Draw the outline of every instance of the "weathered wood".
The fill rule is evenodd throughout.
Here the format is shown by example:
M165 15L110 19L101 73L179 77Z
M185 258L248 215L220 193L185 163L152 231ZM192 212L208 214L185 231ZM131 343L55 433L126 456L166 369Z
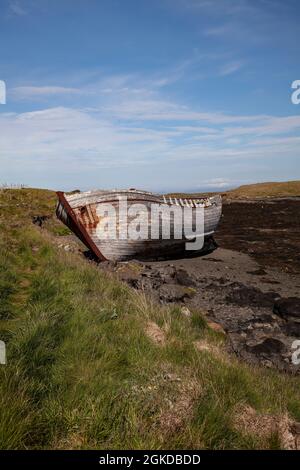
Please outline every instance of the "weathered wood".
M164 204L185 207L191 207L191 223L195 224L196 212L197 207L204 207L204 233L197 233L196 236L207 238L213 235L221 216L222 206L221 196L213 196L209 198L185 199L176 199L148 192L135 190L114 190L110 191L91 191L67 196L61 192L57 193L59 198L56 212L59 219L63 221L99 259L122 260L133 258L148 258L185 254L186 238L174 239L174 228L182 230L181 226L174 227L174 219L170 219L170 238L162 239L161 226L158 239L151 239L151 221L148 217L146 224L143 228L150 238L137 240L125 239L106 239L100 238L96 230L100 221L97 211L101 204L111 204L116 211L117 225L116 229L118 233L127 230L129 224L134 217L123 219L119 217L119 207L120 199L126 197L128 209L133 205L139 203L146 207L149 214L152 204ZM167 222L166 218L161 217L161 223Z

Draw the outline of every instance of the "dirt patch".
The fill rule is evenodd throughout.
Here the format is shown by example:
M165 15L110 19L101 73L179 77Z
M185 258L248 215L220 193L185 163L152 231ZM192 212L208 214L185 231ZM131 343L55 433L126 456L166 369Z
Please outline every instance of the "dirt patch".
M165 344L166 340L164 331L158 326L155 322L149 321L146 326L145 331L146 335L156 344L161 346Z
M196 399L201 395L202 389L201 385L193 375L193 370L185 369L184 374L176 372L171 364L164 364L162 368L155 373L151 378L142 385L133 385L130 394L136 396L143 400L145 413L151 417L152 426L161 437L162 442L169 435L179 431L190 419L193 413L193 407Z
M53 445L53 448L57 450L79 450L87 446L87 441L86 437L76 433L73 434L70 434L70 436L63 438Z
M242 404L236 408L233 414L233 425L237 430L242 432L245 434L252 434L267 440L273 435L277 435L279 439L282 448L286 450L300 450L300 435L298 431L299 424L290 419L287 414L281 415L261 414L251 407L252 406Z
M169 401L168 405L169 410L163 410L159 417L159 425L162 430L164 434L171 434L178 431L183 425L186 421L190 420L193 413L193 405L195 400L199 395L201 391L199 384L196 380L192 379L188 381L179 382L177 396L173 402Z
M216 358L222 361L223 361L227 362L229 359L226 352L221 349L217 346L205 340L198 340L193 342L194 345L197 350L201 352L205 352L206 351L210 353Z
M31 284L30 280L28 279L22 279L19 284L20 286L20 287L24 288L28 288Z
M219 323L208 320L207 322L207 326L211 329L215 331L224 335L226 335L226 333L224 329Z

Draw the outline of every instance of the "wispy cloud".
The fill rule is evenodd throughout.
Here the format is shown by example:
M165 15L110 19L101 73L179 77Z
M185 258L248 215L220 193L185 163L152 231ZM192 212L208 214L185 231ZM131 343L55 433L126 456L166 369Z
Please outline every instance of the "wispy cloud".
M90 186L99 186L99 176L105 171L112 171L128 168L132 177L131 184L143 186L148 181L146 175L142 184L138 177L139 173L148 174L146 167L155 166L156 170L155 182L149 183L149 188L164 187L165 181L164 172L174 170L173 189L181 183L183 172L191 168L185 188L193 188L202 187L223 189L231 185L224 169L229 168L232 173L235 167L264 165L268 168L284 156L285 166L299 155L300 116L277 117L256 115L252 116L242 116L211 112L203 112L160 99L145 101L126 101L123 97L120 103L93 108L73 108L65 107L47 108L36 111L17 113L1 113L0 118L0 156L2 168L8 168L5 174L12 174L27 183L26 174L31 182L36 175L38 185L58 186L60 177L61 185L68 181L67 175L73 174L70 188L75 184L80 186L83 176ZM117 171L112 179L117 182L117 176L123 172ZM206 179L196 175L205 175Z
M27 14L27 11L21 5L19 1L15 0L16 1L10 1L9 4L9 9L10 13L15 15L18 16L23 16Z
M233 62L227 63L225 64L221 67L219 72L221 76L225 76L230 75L236 72L242 68L244 64L242 61L235 61L237 62Z
M201 12L205 11L210 13L217 17L231 17L243 15L251 15L260 13L263 9L264 3L266 6L268 2L265 0L260 1L246 0L228 0L224 1L216 0L177 0L179 5L185 8L193 9L195 11L199 10Z
M217 189L217 188L221 190L235 185L236 183L233 181L227 178L211 178L213 179L205 180L202 183L202 184L204 188L210 189L212 188Z
M80 94L87 92L86 91L78 88L73 88L58 86L21 86L19 87L14 87L11 91L14 96L19 99L30 99L34 97L44 97L56 95Z
M229 33L232 33L237 30L236 29L232 24L223 24L221 25L212 27L204 30L203 34L207 36L222 36Z
M80 159L76 164L80 166L101 167L130 166L132 164L147 164L155 159L159 161L194 159L231 158L237 159L271 153L279 154L280 145L274 146L274 136L287 153L299 154L299 139L291 134L300 132L300 116L275 117L271 116L234 116L221 113L205 113L189 109L182 110L178 104L158 100L154 102L135 103L130 109L127 102L121 110L105 107L92 110L61 107L44 109L39 111L20 113L8 113L0 115L1 135L1 157L16 161L30 159L33 165L37 158L49 159L50 166L55 162L61 164L61 154L65 163L74 157ZM266 140L254 141L260 136ZM244 127L239 126L241 121L245 123ZM204 125L199 126L200 120ZM236 122L236 126L231 125Z
M194 14L198 14L206 17L207 21L201 24L203 35L217 42L221 40L233 41L238 48L240 42L244 43L261 44L272 41L278 37L278 30L283 29L282 22L279 18L283 19L291 7L290 1L278 3L274 0L269 1L265 0L228 0L224 1L216 0L185 0L189 8L193 8ZM181 3L183 9L184 7L184 2Z
M238 159L245 156L262 154L261 148L274 150L273 139L280 139L280 146L285 145L295 156L299 154L299 142L294 138L300 131L300 116L290 116L248 115L201 109L197 106L184 105L171 98L150 78L145 81L127 75L103 77L87 87L41 86L20 86L12 89L16 99L34 98L38 100L55 96L63 104L65 97L76 95L76 101L72 101L73 105L48 106L36 111L0 115L1 133L1 156L6 157L32 159L41 155L55 161L63 154L67 160L76 154L80 160L79 166L93 165L109 167L117 165L146 164L156 158L160 161L193 159L224 158L228 157ZM243 64L239 62L225 64L220 72L224 75L236 72Z

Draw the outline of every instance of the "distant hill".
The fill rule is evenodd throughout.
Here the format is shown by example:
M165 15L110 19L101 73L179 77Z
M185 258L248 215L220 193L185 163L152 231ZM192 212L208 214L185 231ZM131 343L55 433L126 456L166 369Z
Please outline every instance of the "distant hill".
M219 191L225 198L232 199L244 199L259 198L282 197L293 197L300 196L300 180L296 181L280 182L269 182L252 184L239 186L240 187L224 192ZM215 192L207 192L203 193L170 193L169 195L172 197L182 198L187 197L196 197L211 196L219 193Z
M244 185L230 191L226 192L226 195L231 198L253 198L276 197L291 197L300 196L300 181L278 182L269 182L246 185Z

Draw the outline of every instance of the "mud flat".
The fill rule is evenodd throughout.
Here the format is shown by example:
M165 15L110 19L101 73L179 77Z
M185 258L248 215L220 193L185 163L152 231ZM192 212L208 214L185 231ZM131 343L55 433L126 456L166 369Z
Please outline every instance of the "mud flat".
M222 248L226 248L249 254L257 260L260 265L265 266L271 266L281 271L300 275L300 197L293 198L271 199L267 198L259 200L255 199L242 200L237 202L228 200L223 204L223 215L217 233L216 240Z
M228 349L247 362L259 364L296 374L300 373L300 366L292 363L292 345L295 340L300 338L300 199L267 199L265 200L225 201L222 221L215 237L219 247L213 252L205 256L183 259L142 263L138 261L114 264L109 262L100 264L101 269L113 271L123 280L136 289L142 289L160 303L175 303L181 305L183 314L188 315L190 310L197 309L202 311L213 328L224 332L227 338Z

